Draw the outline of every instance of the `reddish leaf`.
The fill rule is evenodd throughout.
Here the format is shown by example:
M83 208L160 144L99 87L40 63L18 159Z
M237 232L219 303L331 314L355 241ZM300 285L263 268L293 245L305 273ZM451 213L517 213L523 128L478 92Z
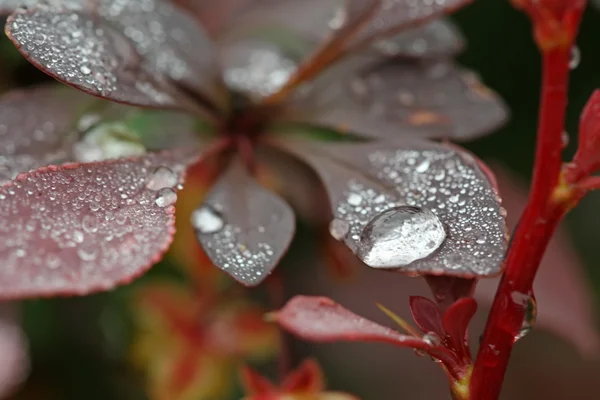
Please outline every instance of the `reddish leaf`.
M24 55L35 65L57 79L97 96L135 105L173 108L183 101L167 80L179 81L199 92L205 91L215 97L219 97L218 74L214 66L209 42L201 29L194 21L163 0L152 0L143 4L140 0L133 0L121 3L112 0L100 4L93 14L87 15L80 11L42 7L18 11L9 18L6 28L7 34Z
M316 105L308 104L290 114L288 118L298 121L327 126L342 132L378 138L421 137L467 139L483 135L498 127L506 120L507 112L501 100L481 83L474 74L458 68L447 62L420 62L394 61L363 71L358 77L341 81L347 87L334 89L322 94Z
M324 390L323 375L322 371L318 363L314 360L309 359L304 361L297 369L287 376L281 386L287 391L294 393L316 393Z
M410 308L414 321L422 331L426 333L431 332L435 332L438 336L443 338L445 335L444 327L442 324L442 314L436 303L424 297L418 296L410 296Z
M589 99L581 115L579 130L579 139L578 148L573 160L574 167L578 171L578 175L586 176L595 172L600 168L600 90L596 90Z
M215 265L245 285L252 286L260 284L273 270L287 250L295 231L295 220L293 212L287 204L273 193L269 192L253 180L241 164L236 162L211 190L207 196L205 203L192 214L192 223L196 229L198 239L209 257Z
M27 340L19 325L15 311L10 304L0 304L0 398L7 398L14 390L18 385L24 381L29 371L28 346Z
M375 0L371 3L378 3L378 9L374 16L353 40L353 44L372 41L383 36L388 36L404 29L408 26L412 26L441 14L451 12L470 2L470 0L438 0L433 2L429 0ZM365 0L347 0L348 15L352 15L352 9L358 7Z
M182 180L186 165L193 160L184 153L174 151L134 159L84 164L66 164L61 167L52 166L18 176L16 180L0 188L0 217L4 221L0 228L0 297L7 298L76 294L81 295L96 291L111 289L117 285L129 282L144 272L154 263L158 261L171 243L173 233L175 188Z
M538 307L537 321L535 326L549 330L575 345L582 354L589 354L597 351L600 347L600 338L596 325L596 312L594 308L593 291L584 272L583 263L564 230L559 229L551 241L546 253L542 260L538 274L534 283L534 290ZM498 178L500 189L508 214L508 226L514 229L527 200L527 189L502 165L494 165L494 170ZM476 292L480 305L484 301L491 303L496 292L498 280L483 279L479 281Z
M241 378L245 391L249 395L264 395L272 393L275 389L274 385L267 379L262 376L257 372L248 366L244 366L241 371Z
M468 345L468 330L469 324L477 309L477 302L472 298L467 298L465 297L458 300L451 305L444 314L442 322L446 333L452 338L455 348L465 357L470 358L470 351Z
M296 296L286 304L284 308L274 314L274 319L285 329L306 340L319 342L352 341L384 342L403 347L410 347L427 349L431 346L419 338L401 334L394 330L361 317L344 308L330 299L322 297Z
M465 46L464 39L458 28L450 21L446 19L439 19L410 30L404 31L393 37L375 42L373 47L386 56L419 58L421 57L434 58L453 56L463 50Z
M76 124L83 111L92 104L94 98L73 90L67 89L61 86L51 85L16 91L3 95L0 100L0 185L15 178L18 173L25 172L48 164L66 161L71 159L71 147L76 138Z
M506 229L501 206L495 190L472 156L455 148L421 141L407 141L358 144L338 143L334 145L294 142L287 139L281 145L304 160L316 170L328 191L334 218L339 221L337 232L333 233L370 267L399 270L413 274L425 274L470 277L499 274L506 247ZM392 209L399 211L392 215Z

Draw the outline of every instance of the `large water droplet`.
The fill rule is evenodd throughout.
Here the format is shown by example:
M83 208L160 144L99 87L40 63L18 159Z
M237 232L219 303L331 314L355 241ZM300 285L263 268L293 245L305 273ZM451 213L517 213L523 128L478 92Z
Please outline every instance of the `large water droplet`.
M212 207L208 205L204 205L192 213L191 220L192 224L197 231L203 234L209 234L218 232L225 226L224 221L222 215L216 210Z
M329 232L333 238L339 241L343 240L348 234L350 229L350 225L347 221L339 219L335 219L330 222L329 228Z
M411 206L401 206L382 212L369 222L362 231L357 254L364 263L374 268L389 268L405 266L417 260L422 259L430 255L441 246L446 237L446 233L442 224L438 217L429 210Z
M164 166L160 166L156 169L155 169L146 186L151 190L157 191L164 188L171 188L175 187L178 183L178 178L177 174L170 169Z
M158 191L155 202L159 207L165 207L170 206L176 203L177 199L177 194L173 189L169 188L163 188Z
M515 342L521 339L527 335L532 329L536 321L537 317L537 303L534 295L525 295L519 296L513 294L513 301L521 301L526 309L525 312L525 316L519 333L515 336L514 340Z

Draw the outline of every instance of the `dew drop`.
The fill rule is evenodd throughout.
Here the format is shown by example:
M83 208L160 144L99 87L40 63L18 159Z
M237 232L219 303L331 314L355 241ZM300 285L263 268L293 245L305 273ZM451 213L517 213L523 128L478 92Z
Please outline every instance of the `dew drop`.
M335 219L330 222L329 228L329 232L333 238L339 241L343 240L348 234L350 229L350 225L347 221L339 219Z
M348 196L347 202L352 206L356 206L354 207L361 205L363 199L362 198L360 194L352 193Z
M361 234L357 254L364 263L373 268L391 268L405 266L417 260L422 259L430 255L440 247L446 238L446 233L442 224L438 217L429 210L412 206L400 206L385 211L376 216L366 225Z
M431 346L436 347L441 345L442 341L442 340L438 334L434 332L428 332L423 336L423 340Z
M574 46L571 49L571 53L569 62L569 66L571 70L572 70L576 69L579 65L581 61L581 52L579 48L580 47Z
M224 225L224 221L222 215L216 210L212 207L208 205L204 205L192 213L191 220L192 224L197 231L203 234L210 234L218 232L223 229Z
M537 304L534 295L530 296L527 296L526 304L525 316L519 333L515 336L514 340L515 342L521 339L527 335L532 329L536 321L537 317ZM514 302L514 295L513 300Z
M424 159L420 164L415 167L415 171L419 173L426 173L430 166L430 162L428 159Z
M79 257L82 261L92 261L96 259L98 252L98 251L95 247L91 246L81 246L77 249L77 253Z
M158 191L155 201L156 205L162 208L170 206L176 203L177 199L177 194L173 189L169 188L163 188Z
M158 191L164 188L171 188L175 187L178 183L178 178L177 174L170 169L164 166L160 166L155 169L147 184L147 188L154 191Z
M93 233L97 232L98 228L98 219L93 215L85 215L82 220L82 228L85 232L89 233Z

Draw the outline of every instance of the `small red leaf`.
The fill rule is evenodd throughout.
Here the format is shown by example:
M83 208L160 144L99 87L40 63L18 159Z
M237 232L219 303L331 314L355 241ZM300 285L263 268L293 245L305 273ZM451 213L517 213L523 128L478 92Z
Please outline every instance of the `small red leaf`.
M60 167L52 166L18 176L16 180L0 188L0 218L3 222L0 227L0 298L18 298L57 295L83 295L92 292L110 289L133 280L161 258L171 242L174 231L174 216L175 188L182 180L187 162L194 161L183 151L173 151L132 159L83 164L66 164Z
M241 163L235 162L210 191L203 205L192 214L192 223L196 230L197 237L208 256L215 265L245 285L252 286L258 285L271 273L287 250L295 232L295 219L293 211L283 200L254 181Z
M442 320L445 331L451 338L458 353L464 355L462 356L470 360L470 351L468 345L468 330L469 324L477 309L477 302L472 298L467 298L465 297L458 300L449 307L444 314Z
M323 297L296 296L286 304L284 308L274 314L275 320L285 329L306 340L321 342L350 341L383 342L393 344L397 346L427 349L431 346L419 338L401 334L390 328L383 326L359 316L344 308L330 299Z
M282 388L287 392L294 393L317 393L324 390L323 374L319 364L314 360L310 359L304 361L297 369L287 376L282 384Z
M573 160L573 165L571 173L577 174L567 178L570 180L575 181L592 174L600 168L600 90L596 90L589 99L581 115L579 129L579 139L578 148Z
M242 383L245 389L246 394L255 396L258 395L265 395L270 394L276 390L273 384L254 370L248 366L244 366L241 371L241 377Z
M436 303L424 297L418 296L411 296L409 301L411 313L415 322L424 333L433 332L437 334L441 338L445 337L445 332L442 320L442 315L440 310Z

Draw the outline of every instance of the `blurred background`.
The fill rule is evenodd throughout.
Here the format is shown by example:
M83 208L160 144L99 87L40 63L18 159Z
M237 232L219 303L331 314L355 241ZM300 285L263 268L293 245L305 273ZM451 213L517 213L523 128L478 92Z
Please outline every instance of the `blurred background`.
M143 375L131 365L131 347L140 339L133 323L139 310L131 300L132 293L151 279L182 279L180 271L169 258L153 269L150 274L134 284L110 293L79 299L34 300L22 302L22 323L29 340L31 356L31 373L27 383L9 399L113 400L148 399L172 400L168 397L149 394ZM540 73L539 57L531 38L529 21L504 0L479 0L453 16L467 38L468 48L458 61L480 74L485 83L500 94L511 110L511 119L502 129L490 136L464 145L480 157L496 166L501 165L506 174L528 181L531 170L536 127ZM449 399L442 372L428 359L415 357L410 350L363 344L321 345L294 344L296 353L317 355L326 369L330 388L350 391L367 400L420 399ZM504 399L600 399L600 362L592 357L583 357L576 347L553 333L578 329L565 315L577 311L560 309L565 321L557 318L551 330L536 329L517 346L503 395ZM389 324L376 310L374 303L378 300L402 316L407 316L407 295L426 292L423 282L360 270L355 277L345 280L333 279L317 256L319 236L300 222L298 238L281 266L295 293L327 294L354 311ZM575 251L568 248L565 262L581 269L591 288L593 305L598 306L600 290L600 192L589 196L567 217L565 241L571 241ZM567 128L572 137L566 154L574 153L579 113L592 91L600 86L600 11L590 7L585 16L578 44L582 60L572 75ZM0 88L4 91L14 87L23 87L50 80L46 76L23 60L5 37L0 40ZM473 325L472 336L476 339L483 326L484 315ZM556 307L571 294L556 292ZM240 393L234 393L214 400L240 399Z

